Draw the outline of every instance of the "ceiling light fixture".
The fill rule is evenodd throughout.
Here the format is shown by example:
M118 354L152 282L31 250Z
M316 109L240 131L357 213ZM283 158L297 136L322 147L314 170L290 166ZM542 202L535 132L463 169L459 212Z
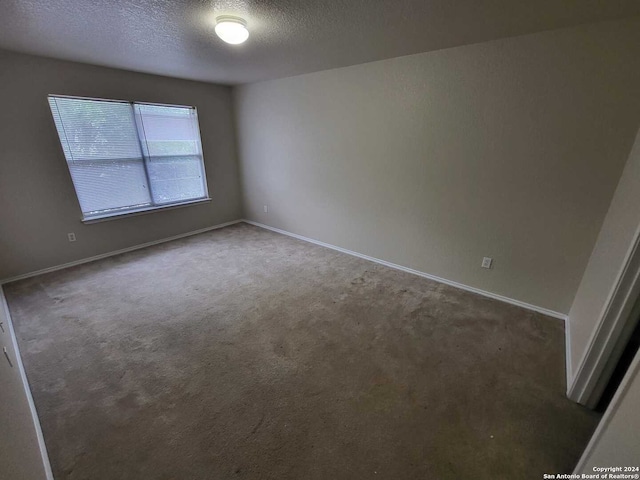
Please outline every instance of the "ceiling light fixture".
M240 44L246 41L249 37L249 33L246 27L246 21L240 17L228 16L220 16L216 18L215 32L224 42L231 44Z

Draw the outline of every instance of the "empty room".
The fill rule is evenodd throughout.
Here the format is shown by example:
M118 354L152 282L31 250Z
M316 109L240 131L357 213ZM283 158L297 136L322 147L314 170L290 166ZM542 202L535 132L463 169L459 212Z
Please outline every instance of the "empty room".
M0 10L0 480L419 479L488 479L640 478L640 108L640 1L498 0L298 1L276 0L2 0Z

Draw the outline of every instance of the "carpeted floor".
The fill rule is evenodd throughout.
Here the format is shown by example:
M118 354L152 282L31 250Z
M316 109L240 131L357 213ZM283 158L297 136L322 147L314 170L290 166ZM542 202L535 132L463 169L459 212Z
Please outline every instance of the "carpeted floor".
M279 479L541 479L543 473L570 473L598 420L597 415L565 399L564 332L561 321L245 224L238 225L7 285L5 290L56 479L124 480Z

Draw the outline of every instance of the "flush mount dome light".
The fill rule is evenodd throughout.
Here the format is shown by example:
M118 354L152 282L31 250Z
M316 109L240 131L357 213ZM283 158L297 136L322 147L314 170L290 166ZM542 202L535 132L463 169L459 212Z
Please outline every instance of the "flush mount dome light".
M242 18L231 16L221 16L216 19L215 33L225 42L231 44L240 44L246 41L249 37L249 33L246 27L246 21Z

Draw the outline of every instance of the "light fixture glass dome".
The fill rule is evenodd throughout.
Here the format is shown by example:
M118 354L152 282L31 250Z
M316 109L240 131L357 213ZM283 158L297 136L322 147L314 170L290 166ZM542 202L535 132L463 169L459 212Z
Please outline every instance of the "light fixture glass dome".
M246 27L246 21L242 18L230 16L221 16L216 19L215 33L225 42L231 44L240 44L246 41L249 37L249 33Z

